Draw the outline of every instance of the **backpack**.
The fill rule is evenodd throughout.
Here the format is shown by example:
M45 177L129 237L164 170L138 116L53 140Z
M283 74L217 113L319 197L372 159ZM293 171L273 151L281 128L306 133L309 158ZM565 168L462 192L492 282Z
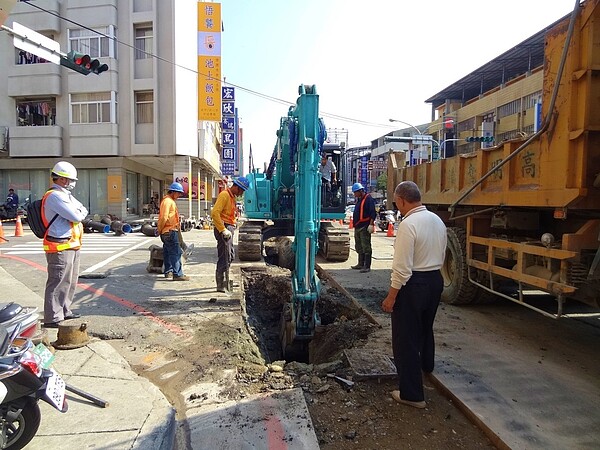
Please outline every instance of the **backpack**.
M43 239L48 229L58 216L57 213L48 224L46 227L42 218L42 199L29 203L27 206L27 221L29 226L31 230L38 238Z

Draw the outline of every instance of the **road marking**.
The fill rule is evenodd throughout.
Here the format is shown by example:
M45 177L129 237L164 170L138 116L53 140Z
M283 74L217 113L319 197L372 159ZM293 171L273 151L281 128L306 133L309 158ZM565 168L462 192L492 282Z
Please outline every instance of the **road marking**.
M139 237L119 237L118 240L108 240L109 236L101 235L86 237L88 236L84 236L83 245L80 251L82 255L89 254L111 254L124 248L134 243L140 243ZM0 250L0 253L7 255L44 255L43 245L41 241L30 241L32 242L21 243L7 247L3 250ZM150 240L145 238L143 242L147 242Z
M90 285L84 283L78 282L77 285L80 289L84 289L102 297L104 297L127 308L137 312L169 331L184 338L191 339L194 335L183 329L177 325L157 316L151 311L133 302L104 291L104 288L98 289ZM16 256L9 256L0 254L0 258L15 260L35 268L43 272L48 272L46 267L27 259Z
M119 257L133 250L154 240L153 238L148 238L138 243L138 244L110 257L99 263L95 265L90 267L81 273L89 273L94 271L104 266Z

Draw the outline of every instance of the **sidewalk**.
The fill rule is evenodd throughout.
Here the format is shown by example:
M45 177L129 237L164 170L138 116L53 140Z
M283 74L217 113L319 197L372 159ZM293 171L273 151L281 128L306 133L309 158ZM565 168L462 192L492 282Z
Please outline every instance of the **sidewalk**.
M27 448L37 450L50 450L67 448L88 449L171 449L175 446L177 422L173 408L158 388L145 378L139 376L130 368L129 363L107 342L94 339L85 347L71 350L57 350L53 366L67 383L110 403L107 408L102 408L68 391L69 412L63 414L41 401L42 423L36 436ZM222 388L216 384L201 384L189 387L190 392L208 392L211 398L202 402L186 401L187 411L180 412L185 418L189 445L195 450L222 448L262 448L266 441L275 448L283 441L289 450L314 449L319 447L304 397L299 389L251 395L240 402L225 401L218 394ZM220 307L204 309L195 306L194 321L205 320L213 316L241 315L240 302L243 294L240 264L237 260L230 273L234 288L232 294L216 293L214 280L215 242L212 231L193 230L183 235L186 243L195 245L193 255L183 269L191 278L190 282L176 283L164 279L163 275L144 271L149 258L148 243L123 258L122 266L113 271L104 266L88 274L82 271L79 282L85 284L96 275L108 276L115 290L123 289L123 284L143 297L161 298L155 309L145 304L149 312L156 312L158 317L168 309L168 302L192 302L209 305L218 300ZM0 267L0 276L3 288L0 293L0 303L16 301L23 306L37 306L41 316L44 300ZM119 314L101 319L89 308L82 313L91 320L90 329L108 335L111 327L127 326L128 314ZM49 329L49 342L56 341L57 330ZM124 298L135 298L132 292L121 290ZM14 292L19 292L17 299L9 296ZM193 320L187 323L187 328L195 326ZM174 307L169 313L178 314ZM133 286L130 276L136 277ZM305 418L300 424L298 417ZM161 245L157 237L155 244Z
M175 412L160 390L147 380L134 373L128 364L110 344L93 338L89 344L78 349L56 350L53 366L68 384L108 402L107 408L98 407L90 401L67 391L69 409L64 415L41 400L39 404L42 412L41 425L36 435L27 448L33 450L61 450L66 448L127 449L169 449L173 447L175 427ZM43 308L43 299L9 274L0 266L0 277L2 284L0 291L0 304L15 301L21 305L37 307L41 315ZM56 341L57 330L48 330L50 342Z

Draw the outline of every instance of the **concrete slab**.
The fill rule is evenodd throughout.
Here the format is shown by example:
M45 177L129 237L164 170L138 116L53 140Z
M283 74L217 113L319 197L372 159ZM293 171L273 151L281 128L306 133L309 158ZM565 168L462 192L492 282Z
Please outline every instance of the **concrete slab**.
M188 420L191 448L195 450L279 448L286 448L290 450L318 450L319 445L303 394L300 388L252 396L239 402L231 401L219 404L210 404L188 410Z

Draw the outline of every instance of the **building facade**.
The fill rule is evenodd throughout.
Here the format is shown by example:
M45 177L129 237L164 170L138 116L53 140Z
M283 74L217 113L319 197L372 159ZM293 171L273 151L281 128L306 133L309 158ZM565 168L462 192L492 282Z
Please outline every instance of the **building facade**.
M22 201L40 199L50 183L50 170L57 161L64 160L73 163L78 170L79 180L74 194L94 214L110 214L123 218L150 214L170 183L180 181L189 188L189 193L179 204L180 213L187 216L204 216L218 192L218 181L222 179L220 171L220 122L198 122L197 51L197 0L37 0L30 2L18 2L5 23L11 29L14 21L60 43L61 52L78 51L110 66L106 72L86 76L18 49L7 31L0 33L0 125L0 195L13 187Z

